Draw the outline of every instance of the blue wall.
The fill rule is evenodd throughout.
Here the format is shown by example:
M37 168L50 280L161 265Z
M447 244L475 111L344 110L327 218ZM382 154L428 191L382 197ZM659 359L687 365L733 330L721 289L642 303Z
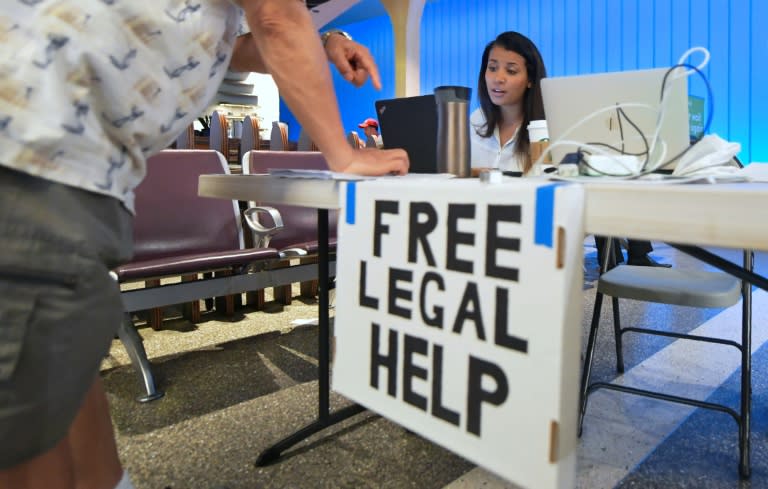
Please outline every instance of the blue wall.
M551 76L669 66L690 46L704 46L711 52L712 58L705 71L714 91L714 119L710 132L743 145L740 157L744 162L768 160L768 97L765 89L768 85L768 39L762 29L768 19L768 0L493 0L470 2L463 0L434 0L426 3L422 24L421 92L429 94L436 85L455 84L475 87L483 46L500 32L515 29L527 35L539 46ZM369 86L355 90L338 77L334 78L346 130L356 129L357 122L373 115L373 104L376 99L392 97L394 90L394 57L391 24L386 16L344 26L356 39L370 48L381 68L384 89L378 93ZM691 94L703 96L705 91L701 83L695 80L690 85ZM298 132L293 132L295 121L292 125L292 139L298 138Z

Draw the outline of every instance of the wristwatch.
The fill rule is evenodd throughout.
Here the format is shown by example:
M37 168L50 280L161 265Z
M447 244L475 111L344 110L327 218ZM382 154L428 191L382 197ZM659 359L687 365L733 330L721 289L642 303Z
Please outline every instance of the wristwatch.
M333 35L339 35L344 37L349 40L353 40L351 36L346 32L342 30L338 29L331 29L321 34L321 40L324 48L325 47L329 38Z

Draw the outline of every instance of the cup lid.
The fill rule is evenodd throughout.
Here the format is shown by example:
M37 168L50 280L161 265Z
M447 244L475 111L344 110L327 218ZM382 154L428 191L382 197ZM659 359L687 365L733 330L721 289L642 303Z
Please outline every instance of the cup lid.
M462 86L439 86L434 89L434 93L437 103L446 102L462 102L469 101L471 94L471 88Z

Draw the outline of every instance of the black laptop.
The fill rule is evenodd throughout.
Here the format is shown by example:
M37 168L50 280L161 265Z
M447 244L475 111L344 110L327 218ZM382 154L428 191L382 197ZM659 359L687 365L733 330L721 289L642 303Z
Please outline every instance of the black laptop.
M407 97L375 101L375 106L379 124L379 130L385 149L400 148L404 149L409 156L411 173L437 173L437 114L435 96L431 94L419 96Z

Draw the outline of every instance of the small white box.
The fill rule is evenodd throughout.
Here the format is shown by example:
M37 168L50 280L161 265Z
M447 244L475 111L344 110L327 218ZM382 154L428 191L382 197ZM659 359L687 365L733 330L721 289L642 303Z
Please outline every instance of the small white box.
M627 176L639 173L642 165L641 161L637 156L627 155L591 155L585 154L583 157L586 164L583 165L582 173L591 176Z

